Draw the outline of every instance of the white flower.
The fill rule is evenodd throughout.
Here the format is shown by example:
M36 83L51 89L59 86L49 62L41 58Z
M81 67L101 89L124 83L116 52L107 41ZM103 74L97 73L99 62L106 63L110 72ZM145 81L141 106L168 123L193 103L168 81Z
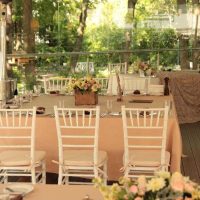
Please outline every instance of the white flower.
M170 173L165 171L160 171L156 173L157 176L165 179L169 179L170 177Z
M165 185L165 180L164 179L160 177L155 177L157 178L152 178L149 182L148 180L147 187L147 191L152 191L153 192L158 191L164 187Z

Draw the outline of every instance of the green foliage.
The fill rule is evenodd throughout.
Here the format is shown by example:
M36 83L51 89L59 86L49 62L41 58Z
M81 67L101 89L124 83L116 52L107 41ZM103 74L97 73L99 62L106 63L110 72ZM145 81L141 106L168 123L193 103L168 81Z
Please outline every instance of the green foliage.
M39 30L35 32L36 38L36 52L41 53L72 52L77 36L77 28L79 24L79 16L81 12L82 4L82 0L33 0L33 16L39 23ZM116 25L112 17L115 12L119 2L114 3L104 0L89 0L89 8L94 10L97 6L98 8L100 2L104 2L100 7L102 6L102 15L99 24L91 23L92 18L88 13L87 25L83 40L82 51L99 52L109 51L112 53L105 54L101 53L99 54L83 55L79 57L79 61L84 61L88 60L94 62L95 68L95 74L98 73L105 74L106 69L109 62L114 63L123 62L124 56L123 54L113 51L120 50L124 50L126 41L125 40L125 29ZM139 29L136 25L131 38L131 50L140 49L153 49L172 48L176 47L177 41L177 37L175 31L171 29L155 30L157 29ZM138 22L156 13L168 15L170 13L175 13L176 4L175 0L145 0L136 2L135 21ZM67 76L70 72L70 68L69 64L70 56L58 56L50 57L45 57L37 58L37 70L45 72L56 72L59 74ZM130 60L133 62L139 59L145 61L149 60L152 65L156 65L159 53L160 64L165 65L171 65L176 63L177 59L177 53L171 51L159 52L142 52L140 53L133 53ZM20 26L15 31L20 34L23 34L20 24L22 24L22 0L13 0L13 21ZM132 11L129 11L125 17L130 24L133 20ZM65 62L67 66L62 66Z
M137 54L140 59L145 61L149 60L152 63L156 65L157 59L157 55L159 51L159 53L160 59L160 64L163 65L171 65L176 63L177 59L177 52L164 51L160 51L159 50L160 49L175 48L177 44L177 36L174 30L172 29L166 29L160 30L145 28L143 29L139 29L134 32L133 39L133 45L132 49L150 49L158 49L158 50L158 52L147 52L149 51L139 53ZM133 60L135 60L135 57L133 57Z

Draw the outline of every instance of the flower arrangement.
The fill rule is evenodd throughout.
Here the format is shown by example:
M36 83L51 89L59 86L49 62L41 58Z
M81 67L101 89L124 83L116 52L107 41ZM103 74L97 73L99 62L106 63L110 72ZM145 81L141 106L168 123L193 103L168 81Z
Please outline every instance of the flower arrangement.
M150 64L146 62L141 61L137 61L132 64L133 67L133 71L137 73L141 73L141 72L145 75L151 75L152 68Z
M98 93L100 91L101 87L101 85L97 82L96 81L94 78L87 76L89 77L80 78L78 79L72 78L68 85L68 90L73 91L71 90L80 91L82 93L87 92L91 92Z
M136 181L132 181L128 178L121 178L118 184L113 184L112 186L108 186L104 185L102 180L98 178L93 180L93 181L102 194L105 200L175 200L173 199L180 200L186 199L189 200L200 200L200 186L192 181L187 177L182 176L178 171L171 175L169 172L157 172L153 178L148 179L144 176L140 176Z
M147 62L139 62L138 64L138 68L143 71L147 71L147 70L151 69L150 63L149 65Z

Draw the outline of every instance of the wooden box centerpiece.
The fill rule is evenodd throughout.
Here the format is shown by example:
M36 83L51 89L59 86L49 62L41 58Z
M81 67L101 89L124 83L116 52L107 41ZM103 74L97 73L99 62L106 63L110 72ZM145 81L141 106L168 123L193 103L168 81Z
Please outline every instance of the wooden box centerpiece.
M94 78L90 77L86 77L82 78L76 79L71 79L70 84L69 82L70 88L74 90L75 104L76 105L96 105L98 102L98 93L100 90L101 86Z
M95 92L85 91L87 92L82 92L78 90L75 90L75 105L94 105L98 104L98 94Z

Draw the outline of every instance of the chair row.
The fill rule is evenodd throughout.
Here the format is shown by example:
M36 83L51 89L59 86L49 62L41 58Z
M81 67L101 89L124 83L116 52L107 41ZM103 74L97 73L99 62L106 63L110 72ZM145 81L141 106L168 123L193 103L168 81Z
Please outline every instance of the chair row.
M89 180L95 177L101 177L107 183L107 163L108 157L107 152L98 149L98 144L99 132L100 110L99 106L92 108L59 108L54 106L57 135L58 139L59 161L52 161L59 165L59 169L58 184L66 184L73 183L71 177L81 177ZM166 138L168 119L168 112L169 108L166 104L163 108L127 108L122 105L122 115L124 138L124 153L123 160L124 166L122 167L125 177L136 177L141 174L152 176L156 170L162 170L167 171L169 167L170 154L166 150ZM2 183L6 183L10 181L9 177L16 176L30 176L32 184L39 183L46 183L45 151L35 151L35 133L36 107L32 109L19 109L15 110L9 109L0 109L0 146L1 150L0 155L0 179ZM154 134L148 134L149 131Z
M49 78L45 78L44 81L44 90L45 94L49 94L52 91L67 92L67 88L69 83L71 80L71 78L61 78L55 77L51 77ZM106 94L108 86L108 78L95 78L95 79L101 86L101 90L102 94Z
M164 86L162 85L151 84L150 81L150 77L146 78L142 78L136 77L129 76L127 77L123 77L122 80L121 84L123 91L124 95L132 94L134 90L139 90L148 93L153 94L162 95L164 90ZM67 88L71 78L65 78L51 77L49 78L45 78L44 81L44 86L45 94L49 94L52 91L57 91L65 93L67 93ZM101 86L101 90L100 94L107 94L108 92L112 93L112 92L116 93L117 89L117 84L113 86L112 85L112 80L113 76L112 75L111 80L109 84L109 78L95 78L95 79ZM110 88L110 87L114 87L115 88ZM116 79L115 75L114 78ZM109 86L109 91L108 89Z

